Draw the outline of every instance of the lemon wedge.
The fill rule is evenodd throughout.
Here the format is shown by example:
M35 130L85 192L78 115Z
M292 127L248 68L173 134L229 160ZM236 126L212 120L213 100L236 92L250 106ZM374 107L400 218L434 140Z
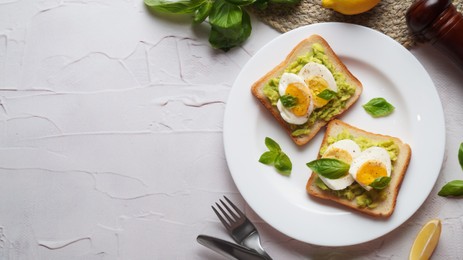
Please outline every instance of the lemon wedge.
M368 11L377 5L382 0L322 0L322 6L326 8L333 9L333 10L346 15L353 15L363 13Z
M412 246L410 251L409 260L422 260L429 259L437 245L440 237L441 231L441 221L438 219L432 219L424 225L418 234Z

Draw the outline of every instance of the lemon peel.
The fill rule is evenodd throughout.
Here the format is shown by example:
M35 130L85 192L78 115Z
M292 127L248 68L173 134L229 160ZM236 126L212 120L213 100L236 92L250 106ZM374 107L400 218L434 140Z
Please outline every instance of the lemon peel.
M413 244L410 251L409 260L420 260L429 259L433 252L436 247L440 237L442 227L440 219L432 219L424 225L417 235Z
M382 0L322 0L322 6L326 8L333 9L333 10L346 15L353 15L362 13L366 12L370 10L378 4Z

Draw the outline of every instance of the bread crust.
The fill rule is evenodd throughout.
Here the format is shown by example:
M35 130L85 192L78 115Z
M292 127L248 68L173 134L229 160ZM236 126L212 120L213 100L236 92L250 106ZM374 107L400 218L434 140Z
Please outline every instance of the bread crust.
M336 71L344 74L347 82L352 85L355 86L356 90L352 97L347 100L346 105L338 114L332 117L332 119L340 116L352 106L358 99L363 90L362 84L347 68L335 53L326 40L319 35L314 34L298 43L282 62L253 84L251 88L252 93L273 116L284 129L296 144L301 146L309 142L328 122L324 120L317 120L311 128L309 134L298 136L293 136L292 133L291 125L282 118L278 109L274 107L265 95L263 89L266 83L271 79L282 75L285 69L300 56L310 52L314 43L318 43L323 46L325 53L329 58L330 62L334 65Z
M322 199L330 200L355 210L374 217L383 218L391 216L394 211L398 194L404 177L406 173L411 157L412 152L410 146L396 137L368 132L348 124L340 120L333 120L328 124L320 149L327 143L330 136L335 136L346 129L355 137L362 136L375 141L381 141L392 140L399 146L399 154L396 161L392 164L393 168L391 175L391 180L385 191L387 194L387 199L379 203L378 207L371 209L366 207L360 208L357 206L355 200L350 201L344 198L337 197L329 192L324 191L318 188L315 182L317 174L313 172L306 185L306 189L309 195ZM319 152L318 158L320 158L320 154Z

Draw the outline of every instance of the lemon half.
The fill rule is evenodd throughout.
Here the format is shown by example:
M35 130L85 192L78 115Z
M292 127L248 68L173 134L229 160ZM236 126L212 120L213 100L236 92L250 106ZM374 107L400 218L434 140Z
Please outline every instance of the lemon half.
M440 237L441 231L441 221L438 219L433 219L426 223L419 232L412 246L409 257L409 260L422 260L429 259L437 245Z
M322 6L326 8L333 9L333 10L343 14L349 15L353 15L363 13L368 11L377 5L382 0L322 0Z

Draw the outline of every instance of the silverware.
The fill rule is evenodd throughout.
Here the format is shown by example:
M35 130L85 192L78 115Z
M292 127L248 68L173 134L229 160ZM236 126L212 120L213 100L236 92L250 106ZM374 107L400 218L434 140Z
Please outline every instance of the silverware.
M265 260L265 257L252 250L240 245L236 244L217 238L209 236L203 235L199 235L197 238L197 242L209 248L225 257L229 259L238 260Z
M226 228L232 237L237 243L257 252L266 258L265 259L271 260L272 258L266 253L261 245L259 233L255 227L243 213L225 196L224 197L228 203L234 210L234 211L225 203L220 199L222 206L217 203L216 202L216 206L225 217L225 218L218 212L214 206L211 207L215 213L222 223ZM225 207L226 211L223 209Z

